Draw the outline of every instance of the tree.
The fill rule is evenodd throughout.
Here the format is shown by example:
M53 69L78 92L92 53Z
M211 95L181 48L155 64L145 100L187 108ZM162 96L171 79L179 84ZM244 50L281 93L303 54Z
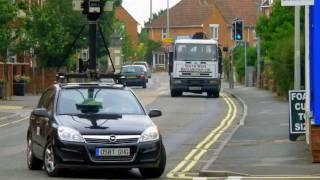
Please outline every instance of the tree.
M139 44L142 45L143 43L143 46L139 46L137 52L138 56L139 54L139 59L147 61L150 65L152 63L153 55L153 51L156 51L160 49L161 45L161 43L150 40L148 34L147 29L142 29L140 34L139 35Z
M281 0L276 0L273 9L273 11L270 17L263 16L258 19L257 26L257 32L262 40L262 53L265 59L270 61L271 68L274 80L276 80L278 93L287 96L289 90L293 88L294 76L294 13L294 9L291 7L281 7ZM302 43L302 49L304 49L304 44ZM304 59L302 54L302 60ZM301 18L304 19L303 15Z
M15 31L15 27L14 24L17 19L18 8L17 4L13 4L11 1L5 0L0 0L0 48L0 60L5 60L7 57L7 50L10 45L14 40L15 37L13 35Z
M80 38L77 42L77 44L73 44L81 28L87 25L87 18L80 12L72 11L72 0L56 0L54 1L46 1L42 7L38 6L32 7L32 10L24 27L26 36L25 40L29 46L35 49L35 53L40 61L40 65L44 67L59 67L67 65L69 57L73 55L77 49L87 48L88 38L88 27L85 28ZM104 13L99 20L107 42L113 30L114 18L114 11L109 13ZM102 56L102 54L105 50L101 36L98 36L97 42L98 42L97 48L98 56ZM115 5L121 5L121 0L115 1Z

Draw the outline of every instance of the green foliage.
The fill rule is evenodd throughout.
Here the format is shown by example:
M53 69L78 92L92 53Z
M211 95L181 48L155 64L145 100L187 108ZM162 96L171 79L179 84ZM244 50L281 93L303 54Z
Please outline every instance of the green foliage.
M0 59L6 59L7 49L10 45L13 42L14 38L12 35L14 31L14 22L17 18L18 7L17 4L13 4L12 1L4 0L0 0Z
M21 41L24 46L19 47L22 49L35 48L35 53L40 61L39 64L43 67L59 67L71 64L75 62L68 62L68 60L74 60L67 57L75 53L76 49L88 48L88 33L87 18L80 12L72 11L72 0L55 0L53 1L46 1L42 7L36 6L32 7L32 11L28 16L27 20L24 26L20 31L25 36ZM99 20L99 24L100 24L107 42L113 31L114 17L114 11L112 12L105 12ZM97 40L97 53L98 57L104 56L106 53L105 48L103 44L102 37L98 35ZM73 48L73 44L80 30L85 25L87 26ZM122 0L116 0L114 5L118 6L121 5Z
M271 68L271 72L270 72L273 76L274 80L276 80L278 93L283 95L287 95L288 90L293 89L294 75L294 7L281 7L281 0L276 0L274 5L272 14L269 18L265 16L260 17L257 23L257 32L262 40L262 53L265 58L270 60ZM302 41L302 45L301 49L304 49L303 39ZM304 60L303 53L301 59Z
M71 55L68 59L67 64L67 68L72 71L76 71L77 67L77 63L78 59L77 58L77 54L75 54Z
M125 23L120 21L119 21L114 24L115 33L118 33L120 35L122 48L122 53L124 58L124 62L126 62L131 59L133 58L134 52L132 45L132 42L130 37L125 27Z
M143 28L139 36L139 46L137 52L137 56L139 59L140 60L144 60L148 62L150 64L152 64L152 59L153 57L152 52L155 51L159 50L161 46L161 43L157 42L154 41L149 39L147 30Z
M243 79L245 75L245 49L242 47L235 49L235 57L234 61L236 69L237 74L240 79ZM247 50L247 66L254 66L256 65L257 57L257 49L253 47L248 47Z

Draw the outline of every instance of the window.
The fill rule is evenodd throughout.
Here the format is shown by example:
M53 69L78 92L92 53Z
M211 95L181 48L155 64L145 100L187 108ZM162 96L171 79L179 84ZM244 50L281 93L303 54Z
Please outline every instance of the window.
M212 39L217 40L219 39L219 24L210 24L210 28L211 36Z
M130 91L109 89L97 88L83 88L79 89L68 89L62 90L59 96L57 107L57 113L61 115L62 114L80 114L83 112L77 108L77 105L82 104L89 100L95 103L101 104L101 107L97 113L104 114L129 114L144 115L144 112L141 106L135 97Z
M167 38L167 31L164 27L164 29L162 29L162 40L165 38Z

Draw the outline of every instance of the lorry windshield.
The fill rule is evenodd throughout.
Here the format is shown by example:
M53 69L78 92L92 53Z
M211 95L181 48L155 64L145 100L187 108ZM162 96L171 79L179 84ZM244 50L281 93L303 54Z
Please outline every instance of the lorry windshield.
M210 61L217 60L217 46L213 44L180 44L176 45L176 59L179 61Z

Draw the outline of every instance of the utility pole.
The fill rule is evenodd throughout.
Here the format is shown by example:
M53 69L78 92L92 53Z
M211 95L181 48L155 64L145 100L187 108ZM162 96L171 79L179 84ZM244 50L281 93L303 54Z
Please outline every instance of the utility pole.
M167 37L170 37L170 26L169 28L170 24L170 13L169 4L169 0L167 0L167 28L166 33L167 31Z
M309 33L310 17L309 6L305 6L305 87L306 93L305 110L307 115L306 124L307 128L306 129L306 141L308 145L310 142L310 131L309 133L310 121L309 119L310 115L310 73L310 50L309 52L310 44L310 31Z
M301 66L300 57L301 59L300 50L300 12L301 6L295 6L295 63L294 80L294 89L296 90L300 90L301 88Z
M247 42L245 41L243 41L244 43L245 58L245 85L247 88L248 84L248 79L247 74L248 76L247 69Z
M257 40L257 79L256 77L257 82L256 83L256 87L260 88L261 84L261 44L260 37L257 37L256 42ZM258 17L260 17L261 13L261 0L259 0L258 3Z
M150 22L153 18L153 4L152 0L150 0Z

